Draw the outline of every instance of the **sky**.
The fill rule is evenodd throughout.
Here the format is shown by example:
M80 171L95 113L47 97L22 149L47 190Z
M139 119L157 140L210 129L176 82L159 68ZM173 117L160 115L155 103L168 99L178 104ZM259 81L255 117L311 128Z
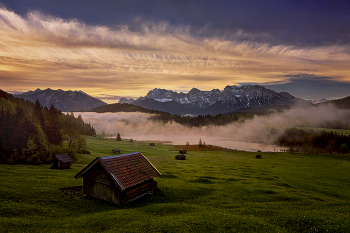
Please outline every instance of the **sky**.
M243 1L229 0L130 0L126 1L112 0L0 0L0 89L13 93L18 93L38 89L81 90L108 103L116 103L121 97L136 98L145 95L154 88L160 88L181 92L187 92L194 87L201 90L224 89L226 85L257 84L279 92L286 91L297 97L305 99L335 99L350 96L350 3L346 0L247 0Z

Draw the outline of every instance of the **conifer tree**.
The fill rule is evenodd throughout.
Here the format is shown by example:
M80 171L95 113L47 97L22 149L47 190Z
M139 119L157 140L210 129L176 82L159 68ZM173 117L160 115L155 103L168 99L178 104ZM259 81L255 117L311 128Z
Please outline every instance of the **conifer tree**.
M33 115L37 118L38 122L43 129L44 127L45 119L44 117L42 105L40 103L38 99L37 99L34 105Z
M199 147L202 147L203 146L201 138L199 140Z
M116 139L117 141L121 141L121 137L118 131Z
M61 127L59 118L60 114L60 111L59 111L52 105L49 110L48 113L48 117L47 115L48 120L45 123L45 131L48 138L49 143L55 145L60 145L62 142L62 138L61 131L62 127Z

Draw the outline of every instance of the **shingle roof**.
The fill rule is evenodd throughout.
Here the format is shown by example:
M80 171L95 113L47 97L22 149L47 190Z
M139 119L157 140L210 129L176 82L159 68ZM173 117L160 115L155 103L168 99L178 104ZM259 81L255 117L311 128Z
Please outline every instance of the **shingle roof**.
M72 160L69 155L68 153L64 154L56 154L55 156L60 162L61 163L71 163L72 161Z
M106 171L111 177L119 186L123 190L153 178L162 175L149 161L140 151L131 153L113 156L103 157L98 157L74 177L78 178L82 177L84 173L92 167L98 162L103 166Z

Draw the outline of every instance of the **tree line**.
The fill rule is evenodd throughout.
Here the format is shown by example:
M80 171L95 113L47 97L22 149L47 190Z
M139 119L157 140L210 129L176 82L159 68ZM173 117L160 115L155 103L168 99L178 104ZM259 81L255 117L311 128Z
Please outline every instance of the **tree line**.
M249 113L245 114L218 114L214 116L210 115L186 116L174 115L166 112L155 110L150 110L136 105L124 103L125 104L114 103L116 104L111 104L105 105L92 109L93 112L101 113L108 112L141 112L145 113L154 114L148 119L155 121L160 121L164 123L173 122L179 123L179 124L191 127L198 127L211 125L215 125L220 126L229 124L234 122L248 120L246 119L251 119L255 116Z
M230 115L226 114L218 114L214 116L210 115L187 116L183 116L168 114L158 114L150 117L151 120L164 122L165 123L170 122L174 122L190 127L198 127L211 125L220 126L226 125L235 122L242 121L250 119L251 119L255 116L252 114L234 114Z
M345 154L349 152L350 144L350 135L339 134L335 132L331 131L332 132L310 130L306 130L295 128L289 128L280 136L278 138L276 142L279 146L289 147L291 152L295 150L312 153L319 153L323 152L334 153L334 152L338 153Z
M95 108L90 111L99 113L112 112L140 112L154 114L171 114L169 113L168 113L156 110L150 110L137 105L130 104L126 103L115 103L113 104L103 105Z
M64 114L52 105L50 108L42 107L38 100L34 104L15 97L1 90L0 91L0 163L4 163L15 164L19 163L34 164L49 163L55 154L69 153L74 160L77 152L87 152L85 149L86 141L80 134L91 135L96 134L95 129L89 124L84 123L80 115L76 119L73 114Z

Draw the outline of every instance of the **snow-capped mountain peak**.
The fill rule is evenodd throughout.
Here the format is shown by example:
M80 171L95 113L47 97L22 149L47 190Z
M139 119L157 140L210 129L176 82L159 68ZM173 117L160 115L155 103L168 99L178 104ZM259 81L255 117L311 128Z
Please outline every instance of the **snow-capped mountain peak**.
M288 93L278 93L262 86L246 84L245 85L235 86L237 85L230 86L226 86L224 90L214 89L210 91L202 91L196 88L193 88L187 93L180 92L180 93L169 90L156 88L148 92L148 94L144 97L138 99L131 103L144 107L163 111L162 107L157 107L158 103L166 104L167 108L173 105L172 109L176 108L191 109L185 113L194 114L198 114L198 112L208 114L213 114L229 112L241 108L245 108L275 105L291 105L297 102L306 102L306 101L296 98ZM170 110L176 114L180 114L184 111ZM150 98L154 101L151 105Z

